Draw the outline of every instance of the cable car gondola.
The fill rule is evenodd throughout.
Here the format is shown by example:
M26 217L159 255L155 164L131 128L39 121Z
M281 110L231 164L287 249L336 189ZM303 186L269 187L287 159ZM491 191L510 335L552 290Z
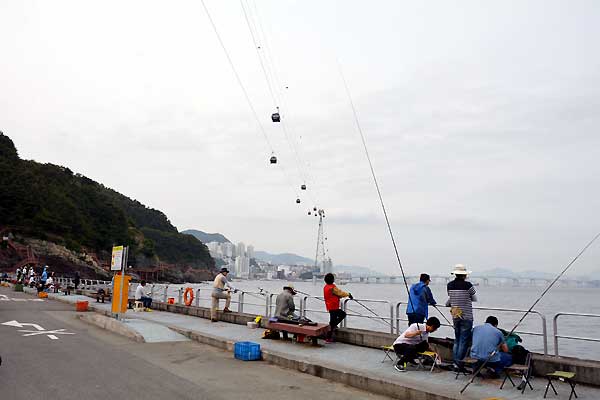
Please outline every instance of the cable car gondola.
M313 211L315 211L316 213L317 209L316 206L315 208L314 206Z
M306 185L304 184L301 185L301 190L306 190Z
M277 157L274 155L270 157L270 164L276 164L277 162Z
M280 115L277 111L276 113L273 113L271 117L273 123L274 122L280 122Z
M309 216L312 215L311 211L308 211L308 214Z
M301 202L300 198L297 198L296 201L297 204L300 204Z

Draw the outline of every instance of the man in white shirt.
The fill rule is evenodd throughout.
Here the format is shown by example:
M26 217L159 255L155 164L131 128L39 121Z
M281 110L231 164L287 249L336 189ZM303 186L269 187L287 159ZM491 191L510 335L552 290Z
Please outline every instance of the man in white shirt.
M152 302L152 298L147 295L149 294L145 291L146 281L142 280L136 289L135 296L135 300L137 301L141 301L146 311L150 310L150 307Z
M429 349L428 339L429 333L435 332L441 326L439 319L435 317L430 317L425 324L421 323L413 323L397 338L393 344L394 350L398 358L395 369L401 372L405 371L408 362L413 363L418 353L426 351Z

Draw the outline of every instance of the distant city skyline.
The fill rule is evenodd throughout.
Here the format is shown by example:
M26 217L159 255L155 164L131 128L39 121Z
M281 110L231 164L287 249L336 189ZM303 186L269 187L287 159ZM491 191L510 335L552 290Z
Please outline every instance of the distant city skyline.
M238 2L205 1L260 122L261 130L199 2L81 2L59 1L4 1L0 7L0 45L4 54L0 69L0 129L13 139L22 158L63 165L166 214L176 227L221 232L275 253L290 252L311 257L315 252L318 219L308 213L316 207L326 210L325 229L329 254L336 264L367 266L386 274L400 273L338 66L343 69L366 139L406 273L447 273L455 263L463 263L475 272L500 267L558 272L600 230L600 168L597 161L600 144L600 56L595 38L600 37L600 2L522 1L446 3L364 2L256 2L256 11L267 38L257 50ZM600 269L600 245L596 244L573 267L571 273L583 275ZM272 58L279 78L271 96L258 56ZM280 107L281 123L271 122L276 108Z

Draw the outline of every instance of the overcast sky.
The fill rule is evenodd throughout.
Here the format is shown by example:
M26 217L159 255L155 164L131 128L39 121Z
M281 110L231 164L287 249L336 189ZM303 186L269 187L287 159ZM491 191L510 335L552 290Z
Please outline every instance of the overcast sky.
M205 0L280 163L268 165L271 149L262 135L199 1L0 1L0 129L13 139L22 158L66 166L151 207L163 210L178 229L194 228L214 232L270 252L293 252L314 258L318 220L306 214L314 205L324 208L329 251L334 263L369 266L386 273L398 273L396 261L336 61L344 71L365 133L405 267L410 272L447 272L454 263L464 263L475 271L497 267L558 271L600 228L600 149L600 1L405 2L244 0L259 37L260 53L277 72L276 88L289 141L280 126L269 121L274 105L239 1ZM600 242L572 268L575 275L600 270ZM305 193L298 189L303 182L309 187Z

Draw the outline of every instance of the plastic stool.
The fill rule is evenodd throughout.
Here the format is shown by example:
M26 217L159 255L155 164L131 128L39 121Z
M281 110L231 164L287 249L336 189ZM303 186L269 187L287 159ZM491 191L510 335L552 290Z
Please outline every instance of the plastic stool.
M143 312L144 310L143 302L139 301L135 301L134 306L133 312Z

